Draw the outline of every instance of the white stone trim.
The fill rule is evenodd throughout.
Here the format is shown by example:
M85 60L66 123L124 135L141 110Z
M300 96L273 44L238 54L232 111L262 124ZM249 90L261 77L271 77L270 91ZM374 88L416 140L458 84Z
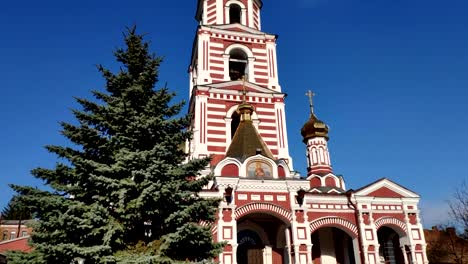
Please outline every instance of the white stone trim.
M250 214L248 213L260 211L267 213L270 213L275 216L280 217L283 221L287 220L286 224L292 221L292 213L284 208L274 204L257 202L259 203L250 203L246 205L240 207L236 209L235 214L235 219L237 220L244 216Z
M358 237L358 230L357 226L347 220L343 218L334 216L329 216L331 217L326 217L320 218L315 220L310 223L310 229L311 233L325 226L330 226L338 228L347 233L353 238Z

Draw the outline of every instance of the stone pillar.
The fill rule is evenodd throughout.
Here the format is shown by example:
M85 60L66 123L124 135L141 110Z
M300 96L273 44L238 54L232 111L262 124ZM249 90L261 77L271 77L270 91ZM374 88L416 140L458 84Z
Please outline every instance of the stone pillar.
M412 260L411 261L410 263L412 264L417 263L416 260L416 253L415 255L416 246L414 245L410 245L411 255Z
M291 241L290 232L290 228L286 228L285 231L286 248L285 249L285 264L290 264L292 263L291 254Z
M266 264L272 264L272 246L268 245L266 245L263 251L263 263Z
M247 64L248 70L248 81L252 83L255 82L254 73L254 65L255 57L248 57L248 66Z
M404 264L409 264L408 260L407 255L406 249L404 245L403 245L401 246L400 247L400 248L403 254L404 260Z
M224 23L221 24L229 24L230 22L230 8L229 6L225 6L224 10L225 8L225 19Z
M248 26L247 23L247 12L246 8L242 8L241 13L242 11L241 16L241 24L247 26Z
M228 54L223 54L224 70L224 81L230 81L229 70L229 61L230 55Z

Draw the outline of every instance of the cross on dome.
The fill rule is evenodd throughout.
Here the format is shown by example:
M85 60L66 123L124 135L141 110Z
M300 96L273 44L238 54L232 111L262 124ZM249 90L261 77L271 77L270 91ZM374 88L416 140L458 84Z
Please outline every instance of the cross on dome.
M314 115L314 111L313 98L316 94L313 91L309 90L308 91L305 95L308 96L309 100L310 114L313 115Z

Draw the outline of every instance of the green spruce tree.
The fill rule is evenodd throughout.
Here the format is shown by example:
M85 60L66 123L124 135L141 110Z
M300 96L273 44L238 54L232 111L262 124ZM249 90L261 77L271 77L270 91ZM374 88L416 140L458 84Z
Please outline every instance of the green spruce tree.
M0 220L18 220L20 221L25 220L29 220L33 218L33 216L29 207L21 202L18 196L13 196L12 198L2 211L1 210L0 216Z
M78 147L73 148L65 146L47 146L48 150L65 160L52 169L42 168L33 169L32 173L35 177L44 180L54 191L47 191L25 186L12 186L20 195L20 200L29 205L38 219L32 237L33 253L27 254L17 252L9 254L9 263L62 263L67 264L84 260L84 264L101 263L150 263L182 261L200 261L212 258L219 252L221 245L212 242L209 225L199 223L213 223L219 201L200 198L198 194L209 181L211 177L196 177L210 160L206 159L186 161L187 155L181 147L191 136L188 116L177 117L184 103L171 103L174 94L166 88L155 89L158 78L158 70L162 59L149 52L149 44L131 28L125 35L125 48L115 51L116 60L123 65L118 73L114 73L101 66L97 67L105 79L106 92L92 91L96 101L76 99L83 109L72 111L77 120L76 124L62 122L62 134Z

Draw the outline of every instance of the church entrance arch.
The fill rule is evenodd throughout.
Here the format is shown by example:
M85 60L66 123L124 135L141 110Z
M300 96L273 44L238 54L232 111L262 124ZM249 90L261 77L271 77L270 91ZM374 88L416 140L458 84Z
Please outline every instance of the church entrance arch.
M408 252L405 257L404 242L403 242L406 238L404 235L403 230L400 230L395 226L385 225L387 226L382 226L377 230L377 234L379 245L379 254L381 263L388 264L392 264L407 263L404 258L411 259L411 254ZM410 261L409 263L413 263Z
M360 262L358 234L357 227L352 223L344 219L337 217L327 217L325 218L319 219L311 223L310 228L311 226L312 254L312 259L314 264L356 264Z
M326 226L318 229L312 233L311 237L313 246L312 247L312 258L314 264L354 264L359 263L357 257L359 257L358 248L358 241L357 237L351 237L348 233L337 227Z
M288 223L274 215L264 212L252 212L237 219L237 243L236 258L238 264L278 264L289 263L288 258L288 254L287 237L289 237L289 223Z

